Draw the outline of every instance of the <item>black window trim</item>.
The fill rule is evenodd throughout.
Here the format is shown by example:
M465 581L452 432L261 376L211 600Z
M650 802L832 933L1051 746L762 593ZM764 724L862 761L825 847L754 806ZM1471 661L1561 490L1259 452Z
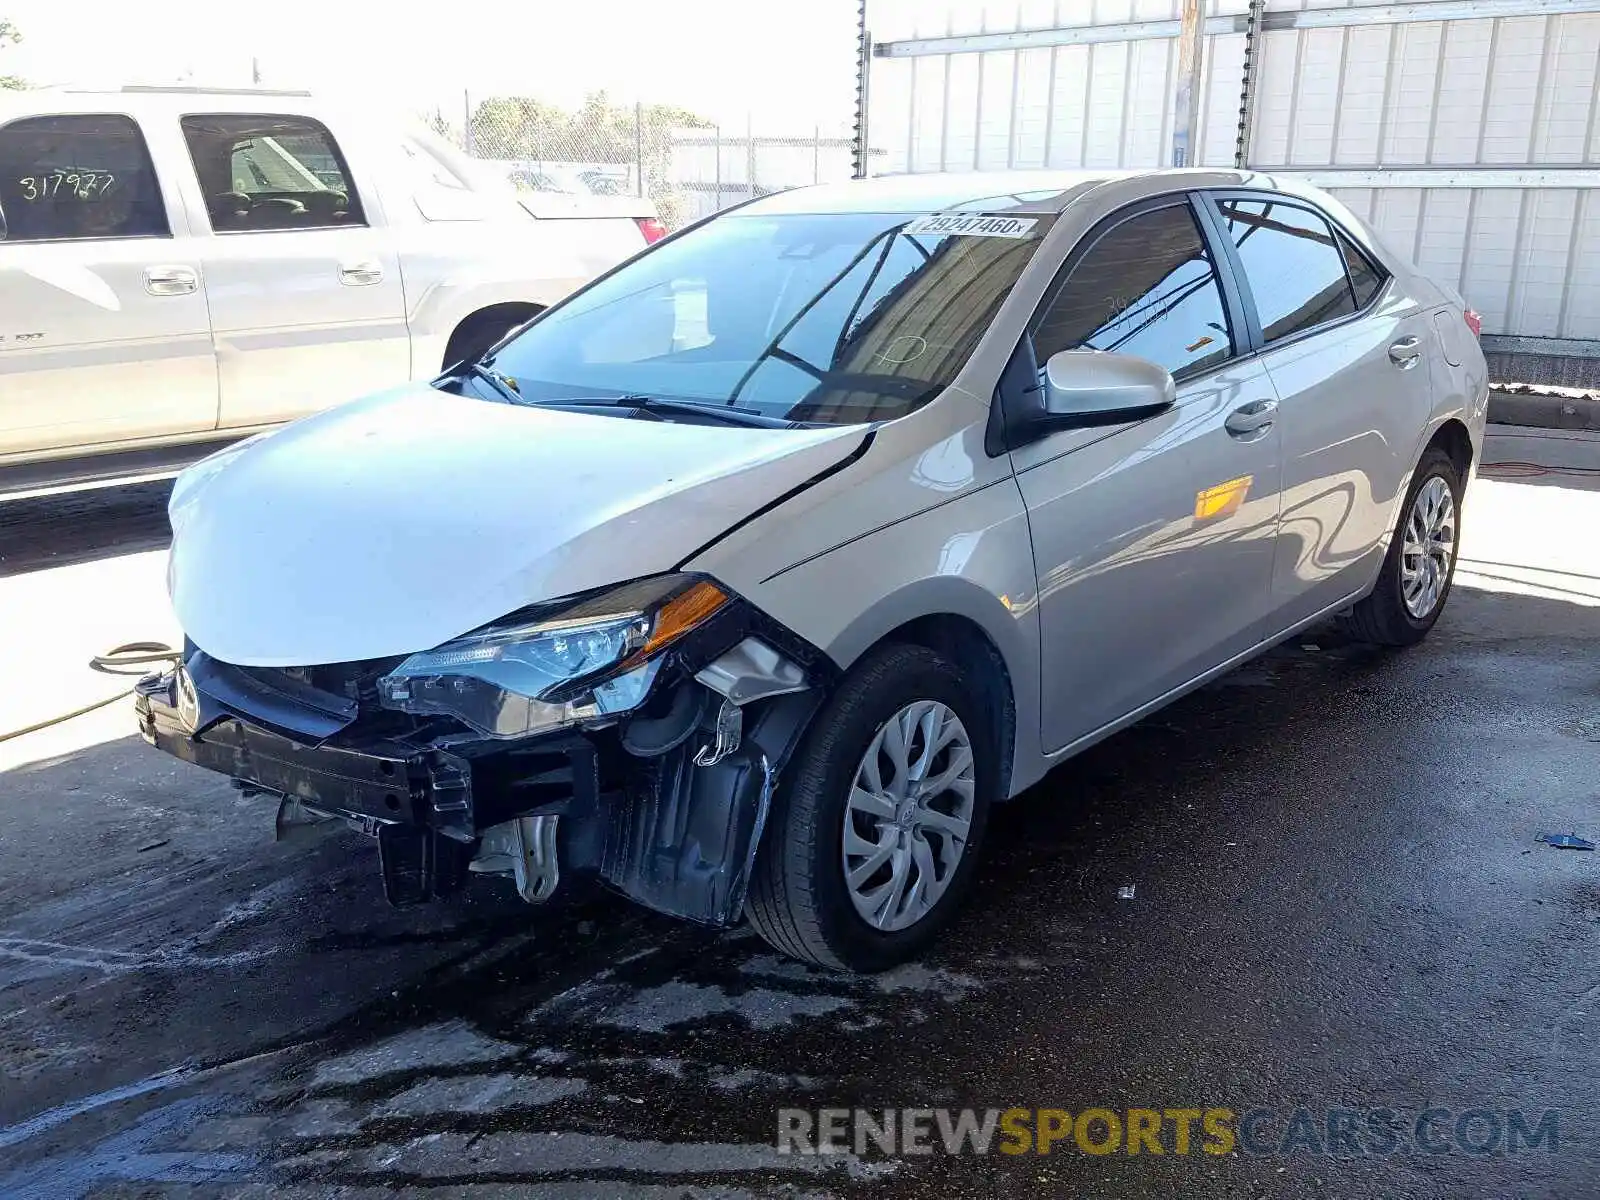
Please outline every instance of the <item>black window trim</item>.
M86 237L64 237L21 240L14 242L0 239L0 246L98 244L114 242L147 241L171 241L178 236L174 231L173 211L143 125L134 113L111 110L82 111L56 111L20 114L0 124L0 134L13 125L24 121L45 118L99 118L112 117L125 119L132 125L142 144L160 202L167 231L159 233L121 234Z
M207 110L178 113L178 130L194 179L201 189L201 210L205 220L207 232L220 238L244 235L293 233L304 234L366 228L373 228L367 199L361 194L342 147L326 122L314 116L287 112L228 111ZM256 229L217 229L214 225L192 149L183 122L191 118L233 118L298 121L320 130L326 137L333 156L360 208L361 218L359 223Z
M1385 266L1379 262L1341 225L1328 214L1323 214L1327 219L1344 254L1347 277L1351 283L1353 297L1355 281L1349 270L1349 257L1353 255L1365 263L1378 281L1372 296L1364 306L1358 302L1357 315L1366 309L1372 307L1393 278L1393 273Z
M1017 436L1023 387L1036 379L1040 368L1033 342L1034 333L1069 280L1073 270L1105 236L1128 221L1161 209L1183 207L1189 209L1218 279L1229 329L1232 352L1219 361L1193 373L1173 377L1181 389L1254 356L1259 346L1259 337L1251 338L1247 321L1251 316L1234 256L1219 253L1219 242L1215 213L1204 204L1203 193L1184 187L1137 199L1109 213L1078 238L1056 271L1026 323L1023 332L996 385L986 429L985 450L993 458L1027 443ZM1180 394L1177 408L1185 402Z
M1218 188L1199 191L1193 195L1198 207L1204 211L1213 242L1227 260L1244 302L1246 330L1250 348L1246 353L1250 356L1277 350L1361 319L1381 304L1393 284L1394 274L1362 247L1360 241L1351 235L1338 220L1311 201L1300 197L1260 188ZM1382 279L1366 305L1358 306L1354 312L1328 320L1269 342L1265 338L1250 285L1237 249L1228 235L1220 204L1232 200L1285 205L1310 213L1326 223L1336 240L1341 240L1364 259ZM1356 299L1347 261L1341 253L1346 282L1353 304Z

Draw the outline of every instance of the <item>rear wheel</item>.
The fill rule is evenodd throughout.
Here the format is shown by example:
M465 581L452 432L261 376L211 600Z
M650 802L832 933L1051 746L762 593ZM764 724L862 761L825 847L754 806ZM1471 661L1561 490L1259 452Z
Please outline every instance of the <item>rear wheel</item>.
M985 714L958 669L944 657L920 646L896 645L876 650L853 671L820 714L784 775L753 881L746 912L756 930L779 951L823 965L866 971L882 970L918 955L951 920L970 884L998 777L998 765Z
M1342 623L1352 637L1377 644L1398 647L1418 643L1435 624L1448 598L1456 562L1463 483L1454 462L1440 449L1429 449L1419 462L1375 590L1347 615Z

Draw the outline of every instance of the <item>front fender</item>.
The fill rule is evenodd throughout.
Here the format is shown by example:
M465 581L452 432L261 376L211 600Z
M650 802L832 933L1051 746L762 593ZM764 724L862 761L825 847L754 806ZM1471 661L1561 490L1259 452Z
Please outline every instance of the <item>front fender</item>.
M1012 792L1036 780L1043 771L1039 719L1039 632L1035 575L1027 519L1014 479L1007 479L856 539L780 573L745 591L746 597L847 669L865 653L904 625L925 618L948 614L974 624L997 649L1011 678L1016 716Z

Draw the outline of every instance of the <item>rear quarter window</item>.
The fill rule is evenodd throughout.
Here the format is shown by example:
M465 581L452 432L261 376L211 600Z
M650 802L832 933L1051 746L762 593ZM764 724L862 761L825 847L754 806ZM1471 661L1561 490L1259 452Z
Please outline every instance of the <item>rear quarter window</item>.
M1357 308L1365 308L1387 280L1388 274L1352 243L1350 239L1340 233L1337 237L1345 262Z

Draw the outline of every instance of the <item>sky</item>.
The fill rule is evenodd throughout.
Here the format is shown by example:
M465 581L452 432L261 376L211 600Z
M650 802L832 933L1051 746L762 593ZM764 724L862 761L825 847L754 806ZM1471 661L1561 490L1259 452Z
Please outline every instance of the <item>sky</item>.
M440 4L276 0L270 5L219 4L213 0L0 0L0 15L17 25L25 41L0 53L0 74L16 74L41 84L187 83L228 87L250 83L253 59L259 64L262 87L302 87L361 96L423 112L440 108L458 124L465 96L520 94L569 105L602 88L618 99L679 104L735 128L749 120L759 134L809 134L815 126L843 134L851 119L855 76L857 0L453 0Z

